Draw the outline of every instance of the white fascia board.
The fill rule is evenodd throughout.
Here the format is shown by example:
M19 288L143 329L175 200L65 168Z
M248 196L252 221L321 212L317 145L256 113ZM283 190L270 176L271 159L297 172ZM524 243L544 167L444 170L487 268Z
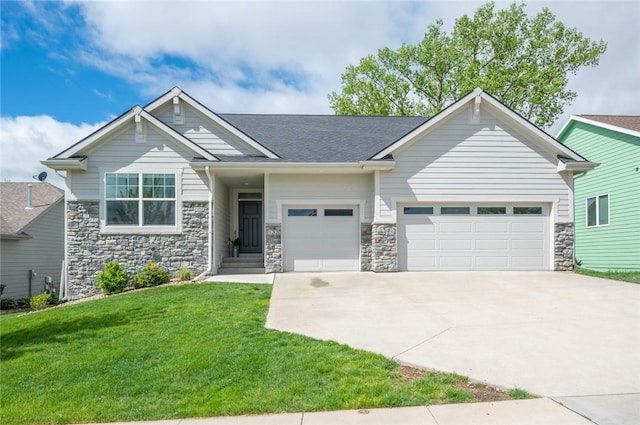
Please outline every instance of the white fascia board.
M588 162L589 161L570 162L566 163L561 160L559 160L557 167L557 172L569 171L576 172L584 172L589 171L600 165L600 163Z
M87 157L80 158L61 158L59 159L53 158L39 162L44 165L54 170L79 170L86 171L88 168L88 162L89 162Z
M394 169L395 165L395 161L390 160L372 161L360 161L359 163L364 169L373 170L381 170L386 171Z
M377 154L371 159L376 160L380 160L397 150L401 147L422 135L441 122L445 120L477 96L485 93L480 89L476 89L467 95L445 109L414 130L392 144Z
M567 128L568 128L572 121L580 122L620 133L626 134L637 137L640 137L640 132L609 124L604 123L586 118L574 115L572 115L559 131L556 138L560 137Z
M79 152L93 144L104 137L120 129L123 125L127 124L129 120L135 116L140 107L136 106L129 111L107 124L95 132L63 151L51 158L70 158L78 155Z
M184 146L188 149L208 160L214 161L218 161L218 159L208 151L201 147L191 140L177 132L167 125L153 116L145 110L141 110L139 114L158 129L162 131L166 135Z
M373 171L370 169L365 169L360 163L288 163L276 162L272 163L266 162L221 162L223 161L213 162L195 161L190 163L191 167L196 170L202 170L209 165L212 169L219 170L240 170L244 169L254 172L258 170L264 170L273 173L359 173Z
M244 142L267 157L273 159L279 159L277 155L258 143L247 135L233 126L177 87L174 87L173 89L143 108L147 111L151 112L170 101L176 96L229 132L239 138Z

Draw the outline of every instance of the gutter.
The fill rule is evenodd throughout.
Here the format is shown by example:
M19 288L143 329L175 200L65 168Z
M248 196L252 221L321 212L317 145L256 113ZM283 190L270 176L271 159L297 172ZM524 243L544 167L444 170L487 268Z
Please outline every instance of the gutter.
M214 253L213 246L213 232L212 228L213 222L213 192L214 188L213 185L214 183L211 175L209 166L205 166L205 172L208 178L209 186L209 199L208 206L209 210L208 219L208 268L194 279L192 281L197 281L206 275L211 273L213 266L213 257Z

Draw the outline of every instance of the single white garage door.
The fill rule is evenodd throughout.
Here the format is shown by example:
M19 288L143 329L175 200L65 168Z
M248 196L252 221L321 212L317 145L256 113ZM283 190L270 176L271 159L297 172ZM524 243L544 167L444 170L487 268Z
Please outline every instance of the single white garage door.
M284 271L359 271L359 223L357 206L286 206L284 210L283 231L283 255Z
M411 271L444 270L549 270L550 243L549 239L549 207L545 205L446 205L423 204L398 206L398 251L399 269Z

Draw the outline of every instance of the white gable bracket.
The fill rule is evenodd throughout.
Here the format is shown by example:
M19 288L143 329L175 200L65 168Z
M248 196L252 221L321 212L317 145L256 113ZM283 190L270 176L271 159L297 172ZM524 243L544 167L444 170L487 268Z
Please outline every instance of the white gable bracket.
M480 93L475 96L474 104L473 102L472 108L471 123L474 124L479 124L480 122L480 109L481 101L482 99Z
M184 118L182 105L181 105L179 96L175 96L174 98L173 96L173 121L174 125L183 125L184 123Z

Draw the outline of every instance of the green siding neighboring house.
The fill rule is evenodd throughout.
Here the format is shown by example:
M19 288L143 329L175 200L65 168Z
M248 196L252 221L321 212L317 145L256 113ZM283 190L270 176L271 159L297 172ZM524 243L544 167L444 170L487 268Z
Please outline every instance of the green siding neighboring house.
M568 147L588 160L601 165L585 174L574 176L575 231L575 258L583 268L605 271L610 270L640 270L640 116L586 115L572 116L559 133L557 139Z

